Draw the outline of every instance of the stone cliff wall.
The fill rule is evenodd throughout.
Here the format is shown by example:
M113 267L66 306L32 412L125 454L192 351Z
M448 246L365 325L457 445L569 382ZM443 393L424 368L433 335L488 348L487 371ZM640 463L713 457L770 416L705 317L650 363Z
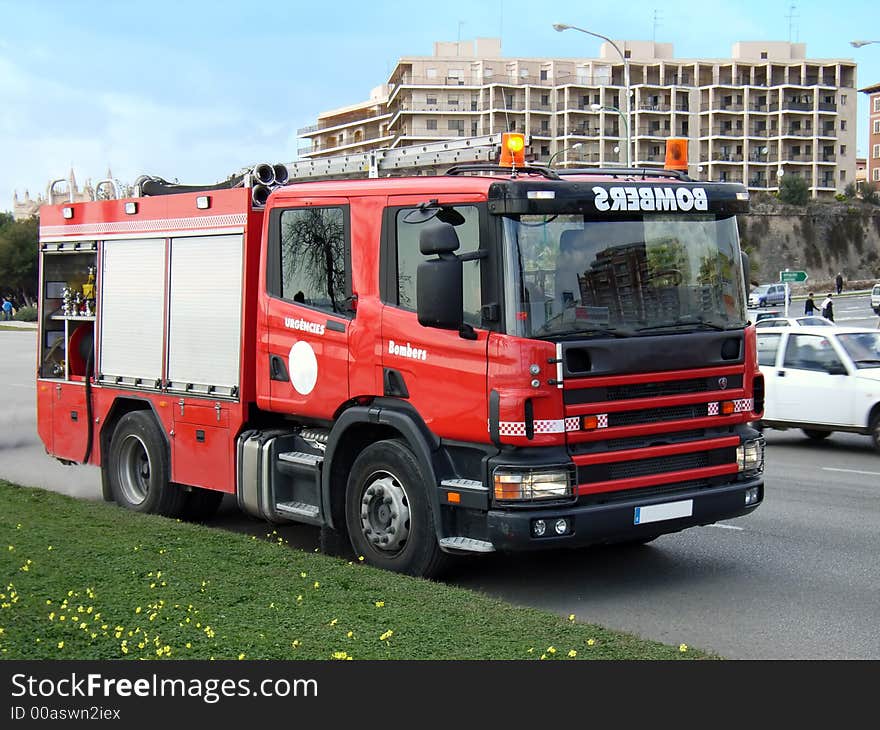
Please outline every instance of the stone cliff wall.
M880 208L858 202L830 203L814 203L805 207L787 206L753 200L749 214L738 217L741 244L750 254L753 282L767 283L779 280L779 272L786 268L806 271L809 278L805 287L795 286L794 292L830 288L837 273L842 272L848 288L862 288L880 279Z

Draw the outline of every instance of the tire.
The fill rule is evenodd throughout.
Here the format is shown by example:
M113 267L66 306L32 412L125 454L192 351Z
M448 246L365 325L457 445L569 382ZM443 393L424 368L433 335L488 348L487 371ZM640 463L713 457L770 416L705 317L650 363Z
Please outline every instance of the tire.
M416 457L403 442L395 440L375 442L363 450L352 466L346 489L346 522L351 545L357 555L364 557L367 563L390 571L423 577L437 577L449 561L440 549L434 527L434 518L423 475Z
M187 495L181 488L170 482L170 460L163 432L152 414L146 411L135 411L122 416L115 430L110 445L107 463L107 472L112 496L117 504L132 511L162 515L168 517L180 517L183 512Z
M819 441L824 440L831 436L832 431L825 431L806 428L802 430L805 435L812 440Z
M215 490L193 487L192 490L185 495L185 501L182 514L183 519L190 521L201 522L210 520L216 513L222 502L225 493Z
M875 449L880 450L880 413L873 418L873 419L870 425L870 435Z

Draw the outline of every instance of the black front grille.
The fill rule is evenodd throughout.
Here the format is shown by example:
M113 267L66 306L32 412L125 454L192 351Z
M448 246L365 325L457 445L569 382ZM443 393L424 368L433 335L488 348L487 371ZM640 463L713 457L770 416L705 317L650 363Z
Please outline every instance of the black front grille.
M630 501L636 499L641 500L672 493L723 485L729 481L729 477L723 477L704 480L693 480L660 485L652 487L622 490L585 495L579 498L578 504L582 505L599 504L605 504Z
M583 484L632 478L669 472L687 470L732 463L736 461L736 448L724 448L658 457L582 466L578 467L578 483Z
M641 436L611 439L604 441L576 442L569 444L569 450L574 455L589 453L603 453L607 451L615 451L631 449L641 449L653 446L665 445L705 439L709 432L705 429L690 429L692 430L677 431ZM730 432L729 429L724 431L725 435Z
M703 403L632 411L614 412L608 414L608 427L636 425L659 422L700 418L708 416L708 403Z
M564 403L569 405L677 395L710 391L738 389L742 387L743 375L731 375L729 376L717 376L647 383L636 383L617 386L564 390Z

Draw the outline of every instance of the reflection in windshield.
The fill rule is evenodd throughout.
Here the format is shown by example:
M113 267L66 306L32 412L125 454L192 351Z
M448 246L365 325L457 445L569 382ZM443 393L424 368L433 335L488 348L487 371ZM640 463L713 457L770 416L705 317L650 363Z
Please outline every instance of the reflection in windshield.
M865 332L863 333L847 333L838 335L838 341L842 345L858 368L873 368L880 367L880 333Z
M535 337L614 330L616 334L627 335L669 327L688 330L745 327L745 301L735 218L716 219L715 215L646 214L628 219L586 220L580 215L536 215L505 218L506 267L517 296L508 306L508 322L515 322L516 334Z

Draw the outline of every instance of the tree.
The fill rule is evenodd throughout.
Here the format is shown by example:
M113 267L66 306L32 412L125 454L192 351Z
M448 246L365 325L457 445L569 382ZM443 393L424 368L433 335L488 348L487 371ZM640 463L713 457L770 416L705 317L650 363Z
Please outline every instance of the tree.
M36 304L38 274L38 216L23 220L14 221L11 215L0 213L0 294L11 294L18 302L19 306Z
M809 188L807 182L802 176L789 174L782 176L779 189L779 199L783 202L788 204L802 206L806 205L809 199Z
M877 186L872 182L866 182L863 186L861 192L861 196L864 202L874 205L880 205L880 192L878 192Z

